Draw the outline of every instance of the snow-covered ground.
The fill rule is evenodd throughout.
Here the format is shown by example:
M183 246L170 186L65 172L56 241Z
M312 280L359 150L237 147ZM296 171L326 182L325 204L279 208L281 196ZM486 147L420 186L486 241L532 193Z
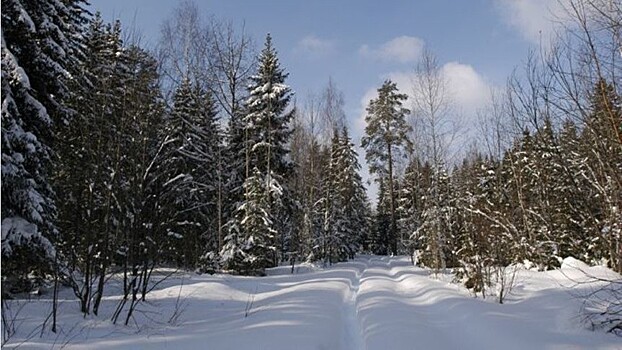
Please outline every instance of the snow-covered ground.
M56 348L78 349L328 349L622 349L622 338L610 334L588 331L579 313L582 303L578 296L589 291L594 285L576 285L568 278L581 279L584 274L575 267L579 264L569 259L561 270L545 272L523 270L519 273L514 292L503 305L473 297L461 285L450 283L451 275L431 276L427 270L411 266L407 258L359 257L353 261L322 269L307 265L299 267L293 276L288 267L272 269L267 277L247 277L220 275L179 274L163 283L148 295L148 302L141 304L130 326L112 325L109 318L119 298L114 291L105 300L99 317L83 317L69 290L63 290L60 308L59 334L47 331L41 336L40 326L49 312L51 304L45 297L28 302L11 301L11 312L18 312L16 319L17 331L5 348L40 349ZM607 269L582 267L592 275L621 278Z

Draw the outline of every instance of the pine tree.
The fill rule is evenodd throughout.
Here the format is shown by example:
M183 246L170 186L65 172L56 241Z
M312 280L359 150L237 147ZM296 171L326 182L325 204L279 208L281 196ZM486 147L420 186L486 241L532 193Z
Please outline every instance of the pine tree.
M389 248L394 254L398 254L396 203L397 194L394 184L394 164L404 150L408 150L413 146L407 136L411 129L406 123L405 116L411 111L402 107L403 101L407 100L407 95L399 93L396 84L388 80L378 90L378 98L371 100L367 109L365 135L362 139L362 145L366 150L366 158L369 165L370 173L375 174L386 181L389 204L390 225L388 239Z

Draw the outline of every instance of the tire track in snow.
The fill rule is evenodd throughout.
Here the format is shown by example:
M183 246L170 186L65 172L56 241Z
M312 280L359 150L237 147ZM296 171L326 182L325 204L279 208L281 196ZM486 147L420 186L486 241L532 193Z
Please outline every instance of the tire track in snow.
M360 323L358 315L357 304L358 295L361 281L361 277L366 267L361 271L357 269L355 271L355 278L351 281L351 285L346 298L345 298L342 310L342 320L343 324L342 337L342 349L347 350L362 350L366 349L364 342L363 335L361 331Z

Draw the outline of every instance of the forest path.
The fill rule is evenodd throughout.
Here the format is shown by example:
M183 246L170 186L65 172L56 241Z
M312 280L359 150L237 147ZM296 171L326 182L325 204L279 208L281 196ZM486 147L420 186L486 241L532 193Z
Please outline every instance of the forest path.
M185 349L358 350L443 349L622 349L618 337L578 329L573 320L581 305L580 300L558 285L566 278L559 272L525 272L516 289L519 294L514 301L503 305L474 298L460 285L450 282L452 275L431 276L429 270L413 266L407 257L360 256L353 260L324 268L308 264L297 265L292 275L290 265L269 269L266 277L196 274L191 272L181 273L168 278L149 294L149 301L141 304L134 316L132 326L114 326L108 320L122 295L122 284L110 287L102 301L101 317L83 317L70 288L62 289L59 307L59 336L48 332L42 337L34 337L49 314L49 298L22 304L20 329L6 348L26 348L43 349L56 348L60 343L66 349ZM15 303L14 311L21 306Z

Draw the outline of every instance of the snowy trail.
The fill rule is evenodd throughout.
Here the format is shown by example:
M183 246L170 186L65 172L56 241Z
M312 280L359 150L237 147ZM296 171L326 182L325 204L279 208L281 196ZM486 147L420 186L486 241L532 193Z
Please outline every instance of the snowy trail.
M20 331L5 348L23 348L46 349L61 346L66 349L256 349L285 350L293 349L356 350L447 349L622 349L620 338L607 334L590 332L579 328L573 320L581 303L558 286L559 272L541 273L533 272L528 283L519 283L520 302L503 305L470 297L461 286L431 278L427 270L411 266L407 258L359 257L353 261L322 269L302 265L293 276L289 267L271 269L267 277L252 277L186 274L180 294L180 279L171 278L149 295L150 301L141 305L136 314L136 327L112 326L105 317L83 319L69 290L64 291L65 302L60 304L60 335L47 335L42 338L32 336L32 329L37 329L49 312L49 301L43 300L25 305L22 315L26 315ZM111 313L119 297L119 292L112 291L103 301L103 315ZM178 315L174 323L167 322L176 311Z
M355 277L345 298L343 309L343 329L342 333L343 339L342 350L364 350L365 348L363 335L360 328L360 321L358 315L358 307L357 307L361 276L365 271L365 267L362 271L357 271Z

